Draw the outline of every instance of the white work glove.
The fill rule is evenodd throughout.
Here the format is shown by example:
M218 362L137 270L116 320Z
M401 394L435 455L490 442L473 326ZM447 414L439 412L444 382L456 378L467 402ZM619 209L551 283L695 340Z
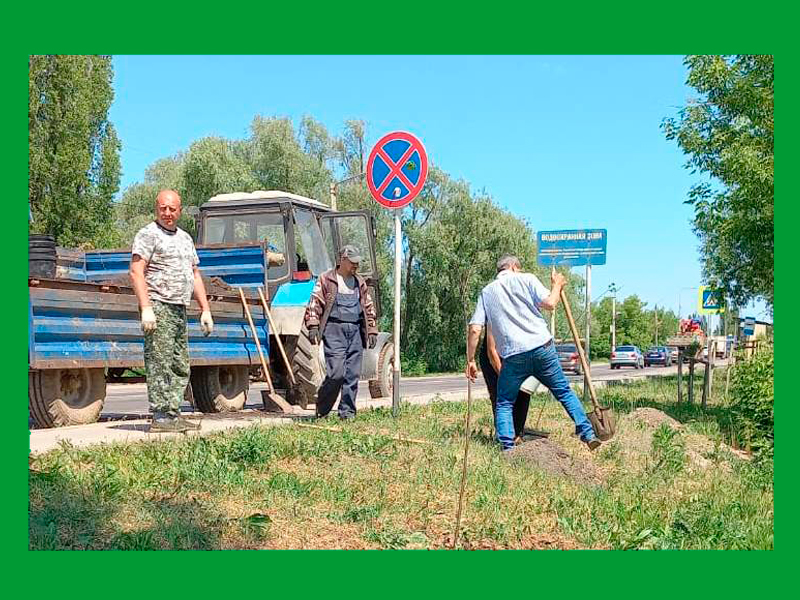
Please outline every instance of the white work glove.
M210 311L202 311L200 318L200 323L201 329L204 335L207 336L211 334L214 327L214 323Z
M141 325L142 329L145 333L150 332L155 330L156 326L156 317L153 310L151 306L146 306L141 309Z

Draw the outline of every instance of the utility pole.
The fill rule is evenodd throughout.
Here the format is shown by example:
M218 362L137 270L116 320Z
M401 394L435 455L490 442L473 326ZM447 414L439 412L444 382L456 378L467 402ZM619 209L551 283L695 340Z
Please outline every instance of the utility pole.
M616 345L616 293L618 289L613 282L610 286L610 290L612 293L612 313L611 336L611 352L614 352Z
M655 323L655 345L658 346L658 320L657 305L655 305L654 313Z
M337 182L331 182L330 187L330 206L333 212L338 211L337 200L337 189L339 185L364 177L365 173L362 172L352 176L350 176Z

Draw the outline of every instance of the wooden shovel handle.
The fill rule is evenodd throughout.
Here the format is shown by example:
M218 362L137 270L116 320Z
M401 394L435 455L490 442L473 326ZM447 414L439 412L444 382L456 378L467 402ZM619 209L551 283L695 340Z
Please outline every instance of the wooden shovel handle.
M294 377L292 369L281 340L275 328L267 302L261 288L259 286L258 292L269 323L270 329L273 333L278 347L285 364L292 385L296 385L295 377Z
M572 314L569 302L563 288L560 290L560 298L564 308L569 325L576 347L578 351L584 374L589 390L591 401L598 415L600 415L599 407L591 380L589 365L579 338L578 332Z
M242 289L240 286L239 293L246 317L249 323L255 342L264 374L268 384L270 392L274 392L272 381L270 375L263 353L255 326Z

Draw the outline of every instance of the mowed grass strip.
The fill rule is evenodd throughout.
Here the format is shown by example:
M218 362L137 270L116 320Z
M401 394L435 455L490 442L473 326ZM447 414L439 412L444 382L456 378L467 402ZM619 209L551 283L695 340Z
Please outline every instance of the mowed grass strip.
M295 427L252 427L208 436L78 449L68 445L30 460L30 549L286 549L290 548L437 549L451 546L463 450L465 403L435 402L427 406L403 405L398 419L385 409L362 411L355 422L322 421L322 425L342 428L341 432ZM546 394L534 396L527 425L533 428L543 407L538 428L548 430L564 464L589 465L597 480L580 480L543 469L528 460L507 460L491 440L492 419L488 400L475 400L467 493L459 547L474 549L512 548L551 549L590 548L773 548L773 493L771 463L755 462L729 446L732 436L725 402L715 394L707 411L676 402L674 378L601 389L602 403L614 406L619 418L618 435L593 455L573 436L573 426L561 407ZM432 444L411 444L390 439L395 436L431 440Z

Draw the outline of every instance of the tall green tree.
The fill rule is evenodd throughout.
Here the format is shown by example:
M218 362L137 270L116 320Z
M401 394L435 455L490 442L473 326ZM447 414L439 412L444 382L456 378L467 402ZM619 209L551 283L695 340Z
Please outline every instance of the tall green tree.
M729 297L741 305L754 298L763 298L772 306L774 299L774 80L773 56L760 55L711 56L686 56L685 63L689 70L687 83L701 94L680 111L678 118L667 118L662 125L668 139L676 141L689 158L686 167L694 173L702 173L711 179L693 185L686 202L694 207L694 228L701 241L704 278L724 290Z
M394 233L392 212L380 207L371 197L362 177L368 145L366 124L357 120L346 121L341 136L331 135L323 125L305 116L296 130L289 119L256 117L246 139L203 138L178 155L157 161L147 169L144 179L126 189L115 214L122 236L129 244L137 230L153 218L153 203L159 188L178 189L186 205L199 205L215 194L228 192L279 189L327 201L331 181L349 180L338 187L338 210L368 210L376 222L376 256L381 277L380 298L383 330L391 330L393 310L393 277ZM468 182L456 180L432 165L426 184L417 199L402 211L403 228L401 286L402 302L401 327L404 356L425 369L438 371L462 368L465 355L465 321L471 314L480 289L494 278L496 261L504 252L518 255L526 271L533 271L549 286L549 272L536 266L535 238L530 224L499 208L488 195L472 193ZM581 278L572 275L568 294L576 307L584 285ZM564 331L567 325L562 315L557 321ZM192 231L192 223L181 223L182 227Z
M60 245L76 246L81 244L99 246L113 244L116 239L113 226L113 197L118 190L120 174L119 141L107 114L113 99L113 71L110 56L35 55L29 58L29 201L33 217L32 232L53 234Z

